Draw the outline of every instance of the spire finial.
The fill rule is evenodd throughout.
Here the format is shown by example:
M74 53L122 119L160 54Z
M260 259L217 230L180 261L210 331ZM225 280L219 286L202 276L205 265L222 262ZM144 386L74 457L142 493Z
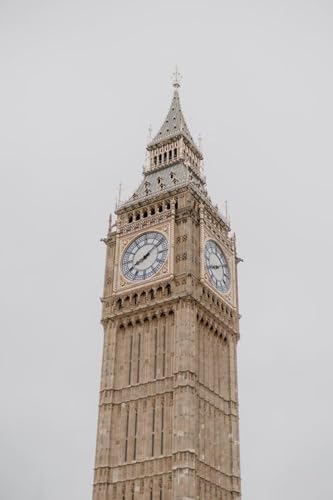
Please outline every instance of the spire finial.
M178 89L180 86L180 82L182 78L181 74L179 72L177 64L175 67L175 70L172 76L173 78L173 85L175 89Z
M109 216L108 231L108 233L109 235L112 231L112 213L110 213Z
M200 152L202 152L202 137L201 132L198 137L198 144Z
M150 123L149 125L147 139L147 143L150 143L152 139L152 126Z

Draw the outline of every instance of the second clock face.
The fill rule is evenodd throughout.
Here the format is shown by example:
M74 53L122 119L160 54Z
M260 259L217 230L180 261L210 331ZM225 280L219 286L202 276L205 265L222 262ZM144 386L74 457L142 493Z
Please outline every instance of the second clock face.
M158 272L166 261L168 250L168 243L166 237L162 234L158 232L148 232L138 237L128 246L123 255L122 260L122 272L126 278L133 281L144 280L152 276Z
M205 263L209 278L212 284L222 293L224 293L228 291L230 287L230 273L228 265L225 257L221 249L217 243L212 240L207 240L205 247Z

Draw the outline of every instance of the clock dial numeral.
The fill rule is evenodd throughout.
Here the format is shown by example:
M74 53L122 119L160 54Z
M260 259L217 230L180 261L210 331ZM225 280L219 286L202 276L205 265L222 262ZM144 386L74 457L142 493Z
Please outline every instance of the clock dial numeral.
M204 255L205 257L205 263L209 278L211 282L221 293L225 293L229 290L230 286L230 273L228 265L225 257L221 249L217 243L211 239L206 242Z
M161 268L165 262L168 254L168 243L166 238L161 233L155 232L146 233L133 241L124 252L122 260L122 272L126 278L133 281L144 280L156 274Z

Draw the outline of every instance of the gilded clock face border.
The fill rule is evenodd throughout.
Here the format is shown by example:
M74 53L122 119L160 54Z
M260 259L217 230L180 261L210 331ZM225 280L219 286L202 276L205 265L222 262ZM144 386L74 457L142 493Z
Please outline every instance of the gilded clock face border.
M118 250L118 263L117 261L118 275L115 290L117 292L130 289L140 288L151 283L155 283L163 280L172 273L172 262L171 253L172 249L171 234L171 224L168 222L164 222L144 229L140 229L119 237ZM135 239L148 232L159 232L166 237L168 244L168 254L166 259L160 270L154 275L145 280L137 281L133 281L126 278L123 273L121 263L124 253L130 244L135 241Z

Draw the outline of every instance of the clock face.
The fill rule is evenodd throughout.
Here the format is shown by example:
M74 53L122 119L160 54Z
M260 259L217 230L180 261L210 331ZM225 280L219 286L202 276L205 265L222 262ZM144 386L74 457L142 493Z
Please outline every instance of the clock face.
M168 242L165 236L158 232L148 232L138 237L128 246L123 255L122 260L122 272L127 279L134 281L144 280L151 277L159 271L165 262L168 254Z
M205 247L205 263L209 278L214 287L222 293L224 293L228 291L230 287L230 271L225 257L221 249L217 243L212 240L207 240Z

